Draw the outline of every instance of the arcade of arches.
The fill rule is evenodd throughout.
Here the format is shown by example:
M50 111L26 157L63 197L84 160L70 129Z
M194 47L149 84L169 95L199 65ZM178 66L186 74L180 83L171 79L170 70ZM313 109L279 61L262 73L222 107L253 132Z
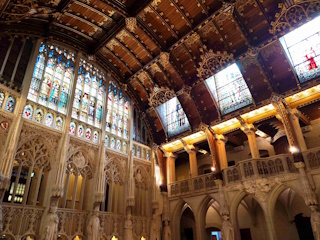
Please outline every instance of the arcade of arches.
M0 5L0 240L243 240L320 240L320 2L316 0L52 0L1 0Z

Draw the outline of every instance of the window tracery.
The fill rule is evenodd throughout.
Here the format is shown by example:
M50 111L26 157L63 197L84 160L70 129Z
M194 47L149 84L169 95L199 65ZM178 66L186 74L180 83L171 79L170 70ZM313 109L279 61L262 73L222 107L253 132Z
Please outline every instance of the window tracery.
M27 99L66 115L66 108L70 93L70 87L73 81L75 60L75 54L68 50L58 47L58 46L42 44L39 50L39 53L30 86Z
M248 105L252 103L252 98L251 94L243 77L237 65L233 63L232 65L217 73L206 80L206 83L215 100L217 102L221 112L221 114L226 114L241 108Z

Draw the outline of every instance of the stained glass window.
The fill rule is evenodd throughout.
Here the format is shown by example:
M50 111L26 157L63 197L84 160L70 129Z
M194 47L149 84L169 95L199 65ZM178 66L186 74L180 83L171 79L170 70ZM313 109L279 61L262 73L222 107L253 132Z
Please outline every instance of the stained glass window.
M45 125L49 127L52 127L53 121L53 114L51 113L47 113L45 119Z
M119 140L117 140L116 150L121 151L121 141Z
M177 97L174 97L165 103L157 107L157 111L160 117L161 117L162 123L168 134L168 137L170 137L186 131L190 129L189 122L179 101Z
M13 112L15 108L16 100L14 97L10 96L9 96L6 102L5 109L5 110L9 112Z
M108 147L109 145L109 138L106 134L105 139L105 146Z
M76 124L73 122L71 122L70 125L69 129L69 133L72 135L75 135L76 128Z
M72 84L74 71L74 60L75 62L74 53L56 46L43 44L39 49L39 53L30 86L28 95L28 99L38 103L56 111L66 114L67 103L70 93L70 85Z
M38 108L35 112L35 114L34 121L38 123L42 123L43 118L44 114L43 110Z
M98 143L99 141L99 133L96 131L94 131L93 136L93 141L94 143Z
M111 138L110 144L110 148L113 148L114 150L115 146L115 139L113 138Z
M87 140L91 140L91 134L92 132L90 128L87 128L86 131L85 137Z
M300 82L304 82L316 77L320 76L320 16L282 37L280 41L285 51L287 56L295 70Z
M232 65L214 75L206 80L207 85L218 104L222 114L226 114L243 107L248 105L252 103L252 98L251 94L241 73L237 65L233 63Z
M77 132L77 136L81 138L84 136L84 129L83 125L79 125L78 128Z
M115 84L111 82L109 86L108 93L107 111L106 118L106 131L123 138L128 139L129 135L128 127L129 111L129 107L130 103L129 100Z
M27 119L31 120L32 119L33 111L33 107L29 104L27 105L26 105L23 111L23 115L22 116Z
M62 130L63 122L63 121L62 117L57 117L55 123L55 129L60 130Z
M127 151L127 143L125 142L123 142L123 146L122 150L125 154Z
M72 117L79 120L95 126L99 128L101 127L103 107L104 92L105 92L104 84L105 78L103 72L85 60L81 58L77 81L75 94L72 111Z
M1 109L5 98L5 94L4 93L0 91L0 107Z

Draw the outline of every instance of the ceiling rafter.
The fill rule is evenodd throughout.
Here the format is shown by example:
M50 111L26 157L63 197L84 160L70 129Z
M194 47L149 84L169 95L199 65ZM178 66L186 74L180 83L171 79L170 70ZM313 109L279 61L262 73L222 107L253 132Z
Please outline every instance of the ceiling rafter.
M116 0L103 0L103 2L108 4L108 6L114 10L115 10L124 17L128 17L129 16L128 11L128 10L125 5Z
M182 16L183 18L190 27L193 28L193 26L191 22L187 17L185 13L184 13L180 7L180 6L177 5L176 0L169 0L174 7L175 5L175 7L179 12Z
M244 27L244 25L241 19L240 18L239 14L236 9L235 7L232 15L231 15L234 20L234 22L237 26L241 32L242 36L243 34L244 40L245 40L247 45L249 45L253 43L253 41L247 31Z
M58 13L62 14L66 9L74 0L61 0L57 8L57 13ZM47 29L50 29L56 19L56 18L52 16L51 15L47 24Z
M178 65L178 64L175 59L174 60L170 54L169 59L170 64L174 67L174 68L180 77L182 79L183 83L187 85L185 79L184 81L185 77L185 75L184 77L181 73L182 68L180 71L179 69L177 65Z
M230 54L232 51L230 47L222 33L220 29L215 20L212 20L212 21L220 36L223 41L225 46Z
M270 27L271 25L271 19L270 21L263 5L261 4L260 0L255 0L255 1L260 9L260 10L264 16L269 25Z
M179 38L175 31L174 31L165 19L157 12L155 8L150 5L149 7L150 7L157 16L165 25L170 32L171 32L172 36L176 38L177 39Z
M262 72L265 76L266 80L269 82L272 87L272 91L279 93L279 90L277 86L273 84L272 80L270 79L272 79L272 75L265 66L266 66L264 61L260 54L258 54L257 59L259 65Z
M114 38L117 43L133 58L138 64L141 68L143 66L136 56L121 42L115 37L116 38Z
M123 18L107 33L109 34L105 34L94 46L94 52L97 52L103 47L112 39L123 29L125 28L125 19Z
M11 0L5 0L1 8L0 9L0 18L1 16L9 4Z
M157 65L161 71L164 77L170 88L171 88L172 85L166 73L165 72L165 71L161 64L158 63L160 62L156 62Z
M185 44L183 42L181 45L186 53L187 53L189 57L192 61L195 68L197 68L197 64L194 59L190 52L187 48Z
M146 47L146 46L137 39L131 32L126 29L125 28L126 33L135 41L135 43L141 46L151 59L153 58L152 54L151 53Z
M99 26L97 24L93 23L90 21L82 17L77 15L70 12L65 12L64 15L67 16L74 18L82 22L83 22L88 25L98 30L99 31L103 31L103 29Z
M137 21L137 24L139 24L139 27L149 36L160 49L160 50L164 50L165 48L165 46L160 39L158 35L154 33L154 32L140 17L136 17Z
M148 71L147 70L143 71L145 72L145 75L146 73L152 83L154 85L152 86L158 85L157 82L156 84L154 80Z
M147 95L149 99L149 93L143 84L138 77L136 77L130 81L130 83L132 86L131 82L135 80L137 81L140 86L141 84L141 86L146 94L147 94Z
M123 76L118 69L113 66L113 64L112 64L108 61L100 60L105 58L103 56L99 51L98 53L96 53L97 58L96 58L99 63L103 66L107 68L107 70L109 70L114 76L117 79L122 81L124 78ZM118 77L119 76L121 77Z
M127 70L131 75L132 73L132 71L130 69L123 60L118 57L120 56L118 56L106 47L103 49L105 50L118 60Z
M202 9L202 13L203 11L207 16L208 14L208 10L207 10L205 5L203 4L203 0L197 0L198 4L198 7L199 5Z
M80 30L76 29L73 28L59 23L55 23L53 24L61 28L75 33L78 34L83 37L91 41L93 40L93 38L89 36L88 35L81 32Z
M74 2L74 3L86 8L97 14L98 14L103 17L112 21L114 21L111 17L106 14L98 9L95 8L95 7L88 4L84 2L81 2L77 0L75 1Z

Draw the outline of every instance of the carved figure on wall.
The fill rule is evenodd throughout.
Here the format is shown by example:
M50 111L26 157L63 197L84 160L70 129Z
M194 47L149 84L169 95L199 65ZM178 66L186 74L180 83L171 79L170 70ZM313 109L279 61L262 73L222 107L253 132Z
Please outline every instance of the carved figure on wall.
M320 240L320 213L317 206L311 206L311 210L312 210L310 221L311 219L311 224L315 240Z
M100 221L98 216L99 212L97 211L93 211L95 212L91 214L87 227L88 240L98 240L100 239L99 235L100 229Z
M168 221L166 221L164 222L163 235L163 240L171 240L171 231Z
M59 219L57 215L57 206L51 206L48 214L46 218L47 218L47 224L46 226L44 235L43 240L55 240L57 239L58 227Z
M223 217L224 220L222 226L222 239L225 240L234 240L234 230L230 221L229 220L229 216L225 215Z

